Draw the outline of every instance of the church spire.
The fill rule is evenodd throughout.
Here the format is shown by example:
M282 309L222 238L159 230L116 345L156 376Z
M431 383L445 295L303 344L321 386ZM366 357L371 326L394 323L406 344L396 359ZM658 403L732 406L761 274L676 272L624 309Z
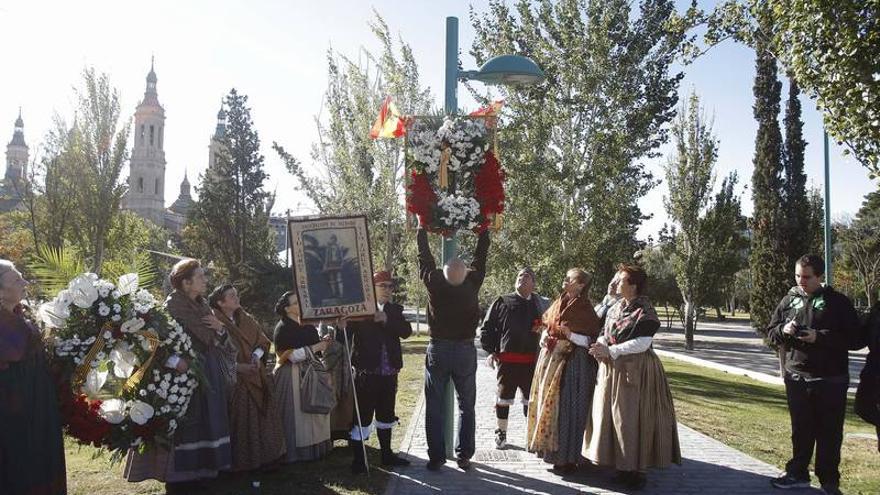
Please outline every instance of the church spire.
M12 141L8 144L18 146L26 146L23 130L24 125L21 111L21 107L19 107L19 113L17 118L14 123L14 132Z
M159 105L157 91L157 77L154 68L154 57L151 57L151 67L146 79L146 90L145 90L143 103L150 104Z
M225 136L226 128L226 116L227 116L222 100L221 101L221 106L219 111L217 115L217 123L215 131L214 139L220 139Z

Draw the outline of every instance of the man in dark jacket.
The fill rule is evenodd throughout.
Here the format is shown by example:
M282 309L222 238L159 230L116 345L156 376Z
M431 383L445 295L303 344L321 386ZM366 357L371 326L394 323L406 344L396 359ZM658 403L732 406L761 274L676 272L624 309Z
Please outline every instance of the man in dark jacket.
M459 406L459 427L458 442L455 448L459 468L470 469L470 458L475 454L475 417L477 354L474 340L480 317L478 294L484 279L489 242L488 230L480 234L470 272L461 259L455 258L448 260L442 271L438 269L428 244L426 231L420 227L417 236L420 277L427 288L428 296L427 318L431 336L431 340L426 351L425 386L426 430L429 460L427 466L429 470L438 471L446 462L446 450L444 432L444 397L447 384L451 378L457 394Z
M839 494L839 465L849 377L848 370L848 350L858 344L859 319L850 300L829 286L821 286L824 275L824 260L816 255L805 255L796 262L795 277L797 285L788 292L776 308L768 327L768 338L783 353L785 362L784 377L792 430L793 456L786 466L786 473L770 482L777 488L805 488L810 486L809 466L815 446L816 454L815 471L826 494Z
M497 387L496 410L497 428L495 432L496 449L506 447L506 437L510 407L514 402L516 391L520 390L522 396L523 412L527 417L530 388L538 352L539 334L533 330L541 325L541 316L546 308L538 294L534 293L535 283L535 275L531 268L526 267L519 271L515 285L515 291L497 298L488 310L481 329L480 340L482 348L489 354L488 363L491 367L497 367Z
M350 436L353 456L352 469L354 473L367 472L362 443L368 439L375 413L377 435L380 443L382 464L386 466L405 466L411 463L399 457L391 450L391 431L398 421L395 410L398 375L403 365L400 339L408 338L412 333L411 324L403 317L403 307L390 301L394 289L391 274L386 271L378 271L373 276L378 310L372 319L341 323L352 340L352 364L355 369L355 385L361 427L355 417Z
M858 415L867 422L875 426L878 441L877 448L880 453L880 303L876 303L870 313L862 332L862 341L858 343L859 348L867 346L869 350L865 365L860 375L860 381L855 400L855 408Z

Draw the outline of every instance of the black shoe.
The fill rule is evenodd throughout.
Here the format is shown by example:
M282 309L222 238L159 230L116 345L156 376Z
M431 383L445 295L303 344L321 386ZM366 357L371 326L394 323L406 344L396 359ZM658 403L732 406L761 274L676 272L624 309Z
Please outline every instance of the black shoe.
M577 467L575 464L560 464L553 466L552 470L555 474L562 475L568 475L572 474L576 471Z
M616 484L629 486L631 482L632 478L632 472L626 471L617 471L615 475L611 481Z
M411 464L409 460L400 457L392 452L382 452L382 465L388 467L399 467L408 466Z
M823 485L821 488L824 494L829 495L843 495L843 494L839 488L839 486Z
M354 440L350 440L349 443L350 449L352 453L352 457L351 472L354 474L363 474L367 472L366 460L365 459L362 441Z
M466 471L470 469L471 467L471 463L470 459L462 458L457 459L457 464L459 468Z
M439 471L445 464L445 460L429 460L429 461L426 466L429 471Z
M393 467L398 466L407 466L411 465L409 461L400 457L393 452L391 448L391 429L377 429L377 435L380 443L382 463L383 466Z
M786 473L779 477L772 479L770 483L774 488L783 489L801 489L810 487L810 479L796 478Z

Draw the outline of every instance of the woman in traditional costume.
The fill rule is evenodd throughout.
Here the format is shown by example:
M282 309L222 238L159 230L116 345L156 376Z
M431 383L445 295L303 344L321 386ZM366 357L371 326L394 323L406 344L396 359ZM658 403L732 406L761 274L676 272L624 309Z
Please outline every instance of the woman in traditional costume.
M280 317L274 332L275 351L277 355L275 374L275 393L282 410L282 420L287 449L285 462L307 461L323 458L332 448L332 444L329 414L315 414L303 412L301 408L301 368L310 358L310 354L326 350L330 343L329 337L321 339L315 326L302 324L299 303L295 292L289 291L282 296L276 304L275 310Z
M237 352L224 325L212 312L206 300L207 278L199 260L184 259L173 266L170 279L174 289L165 301L165 308L191 338L205 381L196 390L190 401L186 414L173 435L173 447L171 451L154 445L141 454L130 449L124 475L128 481L137 482L152 478L165 482L168 493L190 493L196 488L192 482L215 478L219 472L231 469L232 458L228 414L228 390L235 380L235 361ZM191 364L173 356L166 365L183 370Z
M614 480L632 489L642 489L646 483L645 471L650 467L663 468L673 463L680 464L681 458L674 405L662 364L651 347L653 336L660 326L660 321L651 303L644 294L647 278L644 270L638 266L621 265L616 276L620 300L609 309L605 318L603 334L589 351L600 362L594 401L592 405L592 420L585 434L584 456L596 464L617 468L618 473Z
M0 493L12 495L25 495L36 494L57 495L66 494L66 474L62 430L55 385L49 372L41 335L21 305L27 284L12 262L0 259Z
M251 471L273 464L285 453L284 437L279 406L273 395L273 379L266 365L271 343L254 317L242 309L236 288L231 285L222 285L214 290L208 298L215 315L227 329L237 350L236 383L231 392L229 412L233 471Z
M589 275L577 268L568 270L561 294L544 314L543 321L546 328L542 333L541 348L531 386L527 443L528 450L535 453L549 463L553 463L556 471L571 472L586 459L581 456L583 435L589 414L598 365L595 359L589 355L588 348L598 335L599 321L588 297Z

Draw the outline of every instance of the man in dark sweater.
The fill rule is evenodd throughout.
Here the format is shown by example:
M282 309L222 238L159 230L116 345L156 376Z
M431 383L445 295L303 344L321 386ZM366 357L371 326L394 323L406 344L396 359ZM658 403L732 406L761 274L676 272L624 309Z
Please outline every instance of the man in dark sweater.
M815 445L816 455L815 470L825 494L839 494L839 465L849 377L848 368L848 350L857 344L860 323L851 301L844 295L821 283L824 277L824 260L816 255L805 255L796 262L795 277L797 285L788 292L777 307L768 326L768 337L783 355L786 392L791 419L793 455L783 475L771 481L775 488L805 488L810 486L809 466Z
M455 449L460 469L468 469L475 449L476 354L474 340L480 317L478 295L485 276L486 262L489 244L489 236L487 230L480 234L470 271L460 259L456 258L448 261L442 271L438 269L428 244L426 231L420 227L417 236L420 277L427 288L428 296L427 318L431 337L426 353L425 391L426 409L426 429L429 456L428 469L436 471L442 467L446 460L446 451L444 435L444 395L447 384L451 378L457 393L459 409L459 424L458 441Z
M405 466L411 463L399 457L391 450L391 431L398 421L395 410L398 375L403 365L400 339L408 338L412 333L411 324L403 317L403 307L390 301L394 289L391 274L385 270L373 274L378 310L371 320L360 320L347 323L343 318L340 322L352 341L352 364L355 369L355 381L358 409L362 426L358 426L358 420L354 417L350 443L353 455L352 470L355 474L366 472L362 443L368 439L375 413L377 435L380 443L382 464L386 466Z
M517 389L521 391L524 416L528 414L529 394L537 357L539 336L533 329L541 325L541 316L546 308L538 294L534 293L535 283L535 275L531 268L526 267L519 271L515 285L515 291L497 298L488 311L482 325L480 336L481 347L489 354L488 362L491 367L497 367L497 386L496 411L497 427L495 433L496 448L500 449L506 447L506 437L510 407L514 402Z

